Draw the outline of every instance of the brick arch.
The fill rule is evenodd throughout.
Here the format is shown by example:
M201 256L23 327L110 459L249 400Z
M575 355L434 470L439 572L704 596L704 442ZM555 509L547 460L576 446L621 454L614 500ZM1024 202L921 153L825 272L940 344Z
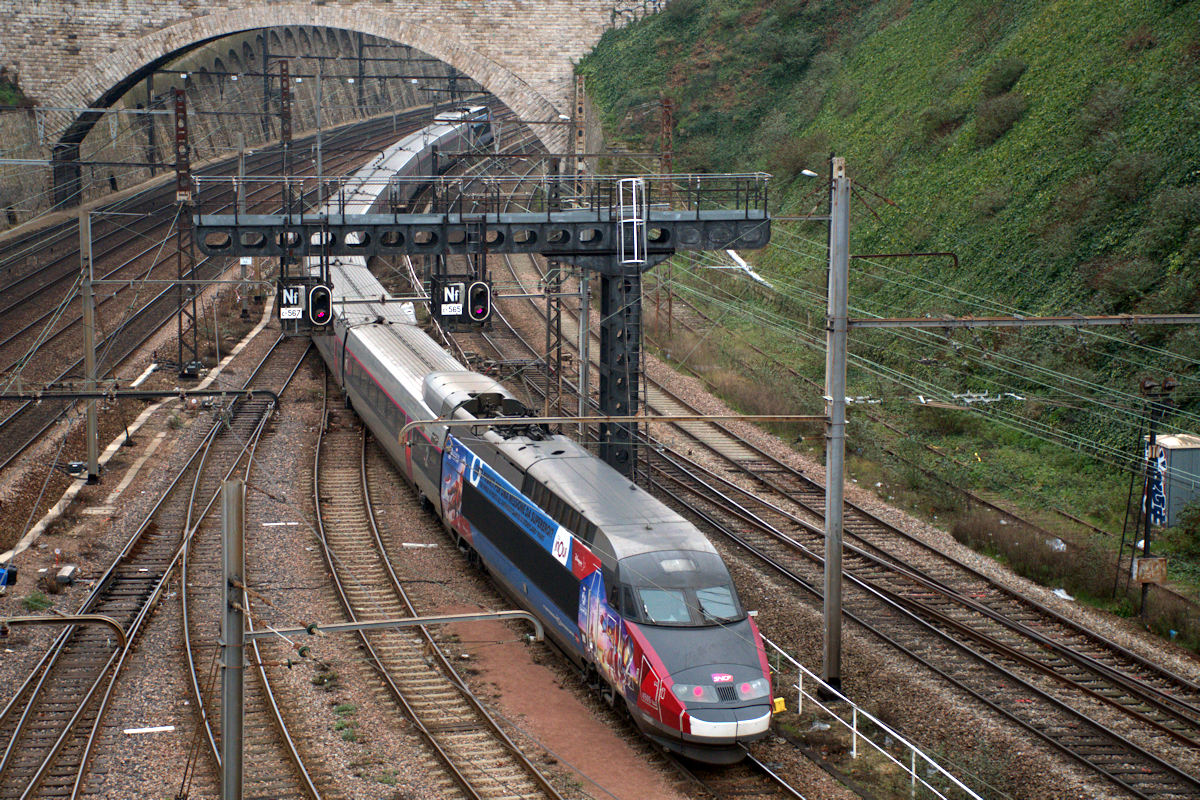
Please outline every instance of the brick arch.
M403 14L360 6L351 9L303 4L270 4L234 11L222 11L188 19L136 37L130 37L91 64L81 64L73 77L46 99L45 105L103 107L114 102L135 79L179 54L225 36L266 28L288 28L302 24L358 32L413 46L469 75L524 119L539 121L557 120L559 112L552 100L533 88L529 80L496 61L472 42L447 36L446 31ZM534 132L554 152L565 148L566 131L559 125L536 126Z

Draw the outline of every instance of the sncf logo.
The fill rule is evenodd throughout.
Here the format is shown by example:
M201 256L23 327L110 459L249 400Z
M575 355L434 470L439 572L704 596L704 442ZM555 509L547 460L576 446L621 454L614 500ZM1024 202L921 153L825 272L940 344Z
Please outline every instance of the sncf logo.
M711 678L714 684L719 683L727 683L733 681L733 677L731 674L717 673L711 674Z

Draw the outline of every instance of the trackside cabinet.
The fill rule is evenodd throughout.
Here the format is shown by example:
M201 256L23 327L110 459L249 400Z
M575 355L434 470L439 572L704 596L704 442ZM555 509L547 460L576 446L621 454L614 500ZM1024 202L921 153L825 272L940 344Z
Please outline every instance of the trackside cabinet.
M1166 510L1166 525L1170 527L1178 524L1178 515L1189 504L1200 500L1200 436L1189 434L1175 434L1156 437L1154 457L1162 471L1162 487Z

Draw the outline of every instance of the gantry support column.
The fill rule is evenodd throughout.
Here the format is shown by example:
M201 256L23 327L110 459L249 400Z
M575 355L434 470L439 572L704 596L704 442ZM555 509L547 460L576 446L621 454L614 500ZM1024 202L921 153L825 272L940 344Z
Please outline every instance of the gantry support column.
M641 275L631 270L623 275L600 274L601 311L600 334L599 401L601 415L623 416L637 414L640 374L641 310ZM600 457L623 474L632 478L636 467L634 444L636 425L632 423L601 423L600 428Z

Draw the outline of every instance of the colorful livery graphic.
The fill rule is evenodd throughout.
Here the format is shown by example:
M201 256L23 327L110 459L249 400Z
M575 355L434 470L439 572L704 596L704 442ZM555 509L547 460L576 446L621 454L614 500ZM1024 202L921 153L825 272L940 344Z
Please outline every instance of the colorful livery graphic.
M758 630L740 604L727 568L706 538L688 521L594 456L585 446L534 423L491 422L533 416L518 399L496 379L466 370L417 325L411 305L394 302L360 258L334 258L330 265L335 311L331 334L313 340L358 414L415 490L430 502L463 552L485 568L505 594L544 621L548 636L610 703L623 703L645 735L678 753L714 764L742 759L741 744L765 735L770 725L772 700L768 666ZM423 141L435 138L428 130L398 142L372 163L371 175L408 164ZM430 130L443 138L479 136L480 112L471 111L459 122L441 117ZM348 187L368 210L374 206L362 187ZM450 428L445 420L479 420L478 426ZM414 419L431 421L400 434Z

